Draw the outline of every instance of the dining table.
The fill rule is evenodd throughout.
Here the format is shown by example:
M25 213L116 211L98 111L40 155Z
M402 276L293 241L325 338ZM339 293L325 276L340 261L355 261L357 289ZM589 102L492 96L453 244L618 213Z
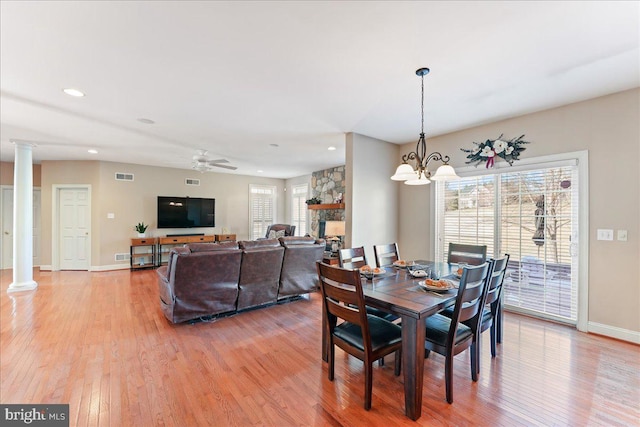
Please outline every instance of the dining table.
M384 272L370 279L362 278L363 294L367 305L399 316L401 320L402 336L402 368L404 380L405 402L405 415L414 421L421 417L425 348L425 319L456 303L457 288L442 292L428 292L418 283L426 279L412 276L407 268L391 266L384 266ZM432 277L451 279L456 283L455 271L458 264L441 263L425 260L415 260L411 265L413 269L431 270ZM326 314L323 309L322 359L328 361L328 332L326 328Z

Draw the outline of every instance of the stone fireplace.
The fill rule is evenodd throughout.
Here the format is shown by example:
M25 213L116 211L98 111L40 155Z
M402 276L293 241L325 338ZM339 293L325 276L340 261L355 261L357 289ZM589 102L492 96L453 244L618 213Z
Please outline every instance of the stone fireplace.
M342 201L344 201L345 191L345 165L332 168L318 171L312 173L311 182L311 197L318 197L322 202L322 204L334 204L342 194ZM318 210L309 210L310 214L310 234L315 237L319 237L319 227L320 221L345 220L345 213L344 209L320 209Z

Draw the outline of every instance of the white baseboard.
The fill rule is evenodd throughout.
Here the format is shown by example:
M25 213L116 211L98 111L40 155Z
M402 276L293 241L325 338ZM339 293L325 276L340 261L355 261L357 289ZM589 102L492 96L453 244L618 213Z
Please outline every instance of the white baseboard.
M625 329L602 324L597 323L593 322L588 322L588 332L589 332L609 337L629 342L636 344L640 344L640 332Z
M97 271L95 272L105 271L118 270L127 269L131 268L129 264L113 264L115 265L92 266L90 267L89 271ZM52 265L42 265L39 267L41 271L53 271Z
M91 266L89 271L96 272L105 271L118 270L129 269L131 265L127 264L114 264L112 265Z

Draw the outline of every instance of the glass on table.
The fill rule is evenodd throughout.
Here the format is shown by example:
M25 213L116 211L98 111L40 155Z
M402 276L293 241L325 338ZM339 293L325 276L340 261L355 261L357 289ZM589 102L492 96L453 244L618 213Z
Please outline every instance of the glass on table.
M468 264L467 262L459 262L457 266L456 275L456 276L461 277L465 268L469 265Z

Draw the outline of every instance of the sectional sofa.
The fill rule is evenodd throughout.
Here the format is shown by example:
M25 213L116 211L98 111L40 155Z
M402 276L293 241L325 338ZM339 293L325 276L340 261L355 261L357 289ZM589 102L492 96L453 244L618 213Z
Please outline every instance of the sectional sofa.
M290 236L277 239L216 243L195 243L172 249L169 255L168 264L157 269L157 273L161 308L166 318L174 324L209 316L230 313L273 303L317 290L317 275L315 262L322 259L325 246L324 240L317 240L311 237L298 237Z

